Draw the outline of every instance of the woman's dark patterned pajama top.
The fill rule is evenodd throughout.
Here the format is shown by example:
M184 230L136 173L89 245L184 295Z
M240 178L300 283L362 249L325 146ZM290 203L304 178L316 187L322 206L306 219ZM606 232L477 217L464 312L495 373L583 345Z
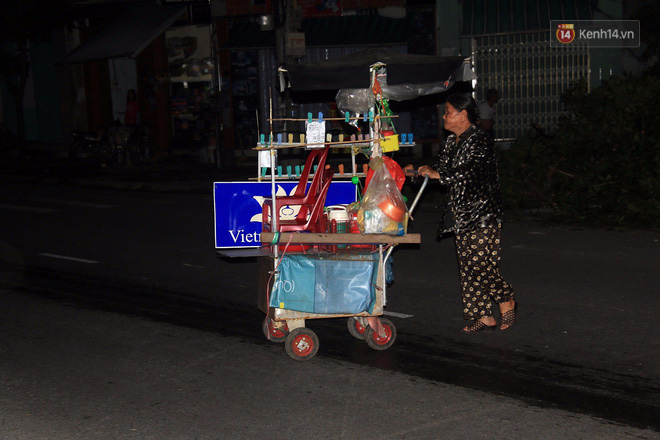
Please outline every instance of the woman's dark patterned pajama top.
M453 230L458 233L501 224L502 217L502 202L495 157L493 140L485 132L474 124L457 139L456 135L452 134L448 137L440 154L435 168L440 174L440 183L449 187L449 206L453 213L455 221Z

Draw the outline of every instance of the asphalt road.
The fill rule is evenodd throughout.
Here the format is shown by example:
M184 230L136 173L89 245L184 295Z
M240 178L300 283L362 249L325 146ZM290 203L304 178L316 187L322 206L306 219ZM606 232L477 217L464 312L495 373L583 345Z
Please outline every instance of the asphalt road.
M374 352L348 335L343 321L318 319L307 324L318 333L322 344L316 359L301 365L289 359L281 346L264 341L260 327L262 317L254 306L256 287L253 261L220 261L212 251L211 195L125 192L42 184L3 182L0 209L3 303L0 328L5 342L0 350L3 391L0 418L0 438L250 438L276 435L297 438L489 438L495 435L512 438L658 438L659 348L652 321L658 306L658 233L646 231L578 230L542 227L519 218L507 224L504 234L503 272L516 288L521 305L519 321L511 332L462 336L455 257L451 240L435 241L437 211L430 196L420 207L411 228L423 234L423 245L395 251L395 282L388 297L388 310L410 318L394 318L400 336L387 352Z

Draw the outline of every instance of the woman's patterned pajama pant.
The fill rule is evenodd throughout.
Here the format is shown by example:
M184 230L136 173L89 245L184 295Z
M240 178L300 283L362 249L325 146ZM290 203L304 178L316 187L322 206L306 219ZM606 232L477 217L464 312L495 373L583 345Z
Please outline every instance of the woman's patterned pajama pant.
M506 302L512 299L514 294L512 286L502 279L499 270L501 225L457 233L455 239L459 264L460 280L464 307L463 311L465 320L474 320L493 315L492 304Z

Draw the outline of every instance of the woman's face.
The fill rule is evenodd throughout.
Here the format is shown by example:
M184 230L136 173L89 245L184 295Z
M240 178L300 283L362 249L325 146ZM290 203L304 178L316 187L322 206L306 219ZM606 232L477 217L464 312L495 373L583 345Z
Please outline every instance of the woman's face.
M461 123L464 116L457 109L447 102L445 105L445 111L443 116L444 124L444 128L449 131L456 133L457 129L462 125Z

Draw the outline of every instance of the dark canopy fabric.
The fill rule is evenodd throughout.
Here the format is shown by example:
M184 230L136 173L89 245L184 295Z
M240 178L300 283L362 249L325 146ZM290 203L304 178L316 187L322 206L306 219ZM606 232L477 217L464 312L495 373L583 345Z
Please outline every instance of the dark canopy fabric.
M443 81L461 81L469 79L463 77L463 67L464 59L460 57L442 57L408 54L382 49L368 49L341 57L318 62L303 64L294 64L285 66L292 91L303 91L326 90L349 88L370 88L370 76L369 67L379 62L385 64L387 69L387 81L388 85L409 84L419 84Z
M118 58L134 58L154 40L164 32L186 12L186 6L181 4L160 6L155 3L137 3L130 5L126 5L126 9L117 17L87 41L70 53L58 63L77 63L89 61Z

